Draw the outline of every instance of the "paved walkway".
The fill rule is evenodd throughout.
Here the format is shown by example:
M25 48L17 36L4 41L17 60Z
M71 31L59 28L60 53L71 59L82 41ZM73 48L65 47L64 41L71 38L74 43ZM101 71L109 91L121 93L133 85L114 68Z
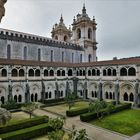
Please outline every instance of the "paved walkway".
M105 129L102 129L92 125L82 122L81 122L79 117L68 117L66 120L66 125L65 123L64 128L69 129L71 129L73 124L74 125L75 125L77 130L82 129L86 129L86 131L89 137L94 140L128 140L129 137L127 137L123 135L109 131ZM38 109L34 111L34 114L39 115L46 115L53 118L59 117L58 116L52 113L46 111L44 110Z

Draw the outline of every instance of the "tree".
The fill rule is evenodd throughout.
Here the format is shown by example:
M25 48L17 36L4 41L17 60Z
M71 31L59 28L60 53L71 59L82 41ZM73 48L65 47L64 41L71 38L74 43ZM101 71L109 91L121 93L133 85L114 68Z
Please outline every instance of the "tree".
M76 98L76 94L73 92L71 93L70 93L66 96L65 100L69 108L69 111L72 107L73 106L74 106Z
M40 107L37 105L39 104L33 103L29 103L27 104L21 108L21 109L26 112L30 115L30 119L34 111L35 110Z
M11 121L9 120L13 117L11 117L11 113L7 110L3 108L1 108L1 102L0 105L0 125L4 125L9 121Z
M109 115L114 108L115 106L114 107L113 103L108 103L107 107L106 108L107 114Z

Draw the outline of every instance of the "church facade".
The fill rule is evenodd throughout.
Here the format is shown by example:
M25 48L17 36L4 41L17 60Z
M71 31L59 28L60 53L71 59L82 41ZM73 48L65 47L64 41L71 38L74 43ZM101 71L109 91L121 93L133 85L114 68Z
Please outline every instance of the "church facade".
M131 102L133 105L138 106L140 105L140 87L139 83L140 79L140 57L136 58L116 59L108 61L97 61L96 50L97 50L96 31L96 22L94 16L92 21L86 12L85 6L83 5L82 14L77 14L76 18L74 17L72 26L72 30L66 27L63 20L62 15L58 24L55 24L52 30L52 39L40 36L4 29L0 29L0 95L0 99L2 103L4 103L9 100L12 99L19 103L39 101L40 100L47 100L59 98L63 98L70 92L75 92L79 97L83 98L87 98L95 100L98 99L103 99L108 101L127 102Z

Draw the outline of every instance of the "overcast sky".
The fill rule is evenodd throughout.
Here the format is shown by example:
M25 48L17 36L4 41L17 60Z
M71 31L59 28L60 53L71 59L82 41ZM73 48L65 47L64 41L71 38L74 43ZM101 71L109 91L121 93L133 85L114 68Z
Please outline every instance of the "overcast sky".
M85 0L86 7L88 15L92 18L94 15L98 25L97 26L97 37L98 47L97 52L98 60L112 59L115 55L119 58L138 56L140 56L140 0ZM82 9L84 0L8 0L5 6L6 10L5 17L4 17L0 26L2 28L10 29L18 31L30 33L48 37L52 37L50 33L54 24L59 21L61 13L63 14L64 22L67 26L71 25L73 21L73 17L80 13Z

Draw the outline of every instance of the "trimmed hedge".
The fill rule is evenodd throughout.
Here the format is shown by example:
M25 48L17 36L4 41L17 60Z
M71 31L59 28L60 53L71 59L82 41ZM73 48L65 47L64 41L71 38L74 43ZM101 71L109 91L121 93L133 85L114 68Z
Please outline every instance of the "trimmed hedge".
M88 107L84 108L80 108L68 110L66 111L66 115L70 117L76 116L82 114L87 113L89 109Z
M84 114L80 115L80 120L84 122L87 122L92 120L97 119L97 113L93 112L91 112ZM112 111L110 113L110 114L119 112L123 110L130 109L131 107L131 103L125 103L127 104L122 104L117 106L116 105L114 109L112 109ZM102 109L99 113L99 116L103 115L101 114L107 115L107 113L106 109Z
M61 102L65 102L65 98L58 98L56 99L44 100L43 103L47 105L49 105L56 104Z
M8 110L19 109L26 104L24 103L17 103L9 104L11 103L7 104L9 103L5 104L2 104L2 108L4 108Z
M49 118L46 116L40 116L42 117L37 117L30 119L23 120L9 124L5 125L6 126L1 126L0 129L0 134L7 133L13 131L20 130L18 129L23 129L29 127L30 127L44 123L48 122Z
M43 124L31 127L24 129L19 130L8 133L7 133L0 135L0 136L2 139L3 140L28 140L32 138L46 134L46 133L51 131L54 130L50 127L48 123L45 123Z

